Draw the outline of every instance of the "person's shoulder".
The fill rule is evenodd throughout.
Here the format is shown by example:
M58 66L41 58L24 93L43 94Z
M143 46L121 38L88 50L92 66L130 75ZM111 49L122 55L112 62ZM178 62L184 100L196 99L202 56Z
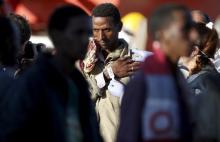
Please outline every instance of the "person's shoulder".
M34 85L39 86L43 84L45 81L46 83L46 77L47 79L50 75L50 71L52 75L53 70L51 68L50 70L50 65L49 65L46 60L45 62L46 59L39 58L39 59L25 71L21 75L16 78L18 78L17 81L18 84L29 86Z
M196 87L202 88L207 90L214 91L219 91L220 94L220 89L218 89L220 85L220 74L216 71L203 71L199 72L199 73L192 76L188 78L188 82L190 86L195 88Z

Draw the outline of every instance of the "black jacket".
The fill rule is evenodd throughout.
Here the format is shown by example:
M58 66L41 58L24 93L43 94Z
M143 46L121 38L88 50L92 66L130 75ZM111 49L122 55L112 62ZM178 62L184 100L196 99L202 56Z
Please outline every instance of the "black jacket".
M7 95L4 99L0 118L0 141L3 142L66 142L65 131L65 127L66 123L65 118L68 97L67 95L68 93L67 82L64 77L54 66L50 61L49 57L41 56L34 66L22 76L16 82L13 88ZM83 134L83 140L86 142L101 142L96 117L93 106L90 99L90 95L88 91L88 86L81 74L77 69L74 69L71 74L71 78L76 85L79 92L79 112L80 122Z
M188 78L188 82L192 92L193 96L191 96L192 114L193 118L194 130L194 141L203 142L203 141L214 142L220 142L220 75L213 66L207 66L201 70L198 74L193 75Z

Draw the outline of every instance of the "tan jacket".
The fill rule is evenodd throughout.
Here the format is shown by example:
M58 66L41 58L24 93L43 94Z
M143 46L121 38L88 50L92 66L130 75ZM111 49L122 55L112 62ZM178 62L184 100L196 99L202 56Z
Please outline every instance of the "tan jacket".
M123 57L129 54L128 44L123 40L120 39L120 43L118 48L108 55L106 59L104 59L102 53L100 53L96 54L97 59L87 59L92 56L91 55L87 55L87 56L84 61L84 66L86 66L87 64L89 67L93 66L92 69L86 70L84 67L84 74L90 85L90 90L92 95L92 99L95 101L96 109L100 126L101 133L103 137L105 142L113 142L116 140L116 136L119 122L119 118L120 106L119 97L118 97L111 95L107 88L109 82L106 82L106 83L105 87L101 89L97 86L97 82L95 78L95 76L101 73L107 67L116 60L121 57ZM127 84L129 80L129 76L124 78L119 79L123 84ZM96 63L93 65L88 65L90 63L87 62L91 62ZM95 53L93 52L88 52L88 54L92 53Z

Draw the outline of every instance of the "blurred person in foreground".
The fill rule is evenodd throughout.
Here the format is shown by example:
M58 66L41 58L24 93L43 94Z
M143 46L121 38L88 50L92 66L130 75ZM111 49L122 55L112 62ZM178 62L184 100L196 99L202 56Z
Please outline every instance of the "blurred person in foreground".
M17 76L21 74L26 70L35 62L37 58L39 53L41 53L44 48L47 48L42 44L41 43L35 44L30 41L29 42L32 33L31 30L31 28L26 18L20 15L14 13L10 13L8 16L15 24L20 32L20 45L18 53L19 53L17 59L18 68L15 74Z
M0 0L0 14L1 16L5 16L9 13L10 13L11 10L10 7L7 2L4 1L6 0Z
M7 97L4 101L3 107L4 111L1 112L0 123L0 142L38 142L42 141L49 142L99 142L100 140L98 126L94 109L90 97L87 84L81 74L74 66L75 61L79 59L83 59L87 50L88 38L91 32L91 21L88 15L80 8L70 5L65 5L55 10L49 19L48 30L49 35L55 46L56 52L54 56L45 54L42 55L36 62L23 76L19 78L15 85L7 95Z
M177 63L180 56L187 56L190 52L190 43L188 37L188 35L192 25L192 20L188 9L181 5L169 4L161 7L154 12L149 21L149 27L150 35L153 39L152 45L154 50L154 54L146 58L142 68L135 76L127 86L125 90L125 94L122 101L120 125L117 142L133 142L142 141L146 142L173 141L180 141L189 142L191 138L190 113L188 109L188 93L185 81L179 70L178 71Z
M13 24L9 18L2 16L0 16L0 85L0 93L1 97L4 95L6 90L8 90L14 78L14 74L16 69L15 67L16 63L16 57L19 44L19 33L14 24Z
M220 87L219 89L220 83L220 75L215 68L213 61L214 56L216 51L219 47L219 42L218 35L216 31L213 27L209 27L205 24L201 23L197 23L194 27L194 33L190 35L193 42L193 46L194 50L192 52L185 65L189 71L189 76L187 79L189 85L191 89L191 93L193 94L192 99L192 103L194 126L195 126L194 141L199 142L220 142L220 131L219 133L220 125Z
M87 79L90 84L90 88L91 94L96 106L96 110L100 127L100 131L105 141L106 142L113 142L116 140L116 136L119 122L120 100L123 94L123 87L128 81L131 75L139 68L140 62L137 62L132 59L132 54L129 49L127 42L123 39L119 39L118 35L122 28L122 24L120 14L118 8L112 4L108 3L104 3L94 8L92 12L92 16L93 36L90 42L87 55L83 63L83 72Z

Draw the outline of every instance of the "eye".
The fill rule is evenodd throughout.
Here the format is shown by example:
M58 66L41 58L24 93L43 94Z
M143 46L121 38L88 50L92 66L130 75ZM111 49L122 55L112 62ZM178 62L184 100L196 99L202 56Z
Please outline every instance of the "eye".
M105 30L104 28L104 32L110 32L112 30L110 28L106 28Z
M93 32L98 32L100 30L96 29L93 29Z

